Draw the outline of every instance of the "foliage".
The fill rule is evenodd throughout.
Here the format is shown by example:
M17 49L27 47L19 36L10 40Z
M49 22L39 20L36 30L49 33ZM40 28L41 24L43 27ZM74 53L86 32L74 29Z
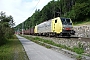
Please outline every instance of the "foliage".
M84 53L84 51L83 47L79 42L79 45L78 43L79 47L75 47L71 48L66 46L67 45L57 44L51 40L47 40L39 37L25 36L22 36L32 41L42 45L45 46L45 43L55 46L65 49L75 52L78 54L80 54ZM39 43L42 42L44 43ZM48 47L50 47L49 45Z
M11 37L14 33L14 29L12 28L14 25L13 17L11 16L7 16L4 14L6 13L1 11L0 16L0 45L1 45L7 42L7 39L11 38Z
M84 53L84 49L82 48L76 47L75 46L72 50L77 53L80 54Z
M78 47L74 46L72 50L77 53L80 54L84 53L83 45L79 42L78 45Z
M70 17L76 21L74 22L81 22L85 21L85 19L89 17L90 12L90 8L89 3L84 3L86 2L83 3L79 4L81 3L77 3L75 4L70 12L68 12L68 17Z
M24 24L24 27L23 27L25 31L25 30L34 27L35 25L45 21L50 20L51 19L59 16L63 16L66 13L64 12L64 8L66 12L69 11L71 8L72 7L73 3L70 2L70 0L69 1L65 1L63 2L63 0L54 1L54 0L51 1L47 5L43 7L43 9L41 11L39 9L36 9L35 13L33 13L33 15L30 17L27 18L26 21L23 22L15 27L15 30L18 30L19 29L21 31L22 28L22 23ZM67 4L66 2L68 2ZM63 8L63 6L65 7ZM68 8L65 8L68 7ZM71 6L70 5L71 4ZM67 5L69 5L67 6ZM70 6L70 8L69 7ZM73 0L72 0L73 1ZM64 3L65 2L65 3ZM65 4L66 3L66 4ZM69 4L68 3L69 3Z
M75 58L78 60L82 60L82 56L80 55L79 55Z
M0 60L29 60L26 54L22 45L18 39L14 34L13 37L7 41L7 43L1 46L0 47ZM1 42L1 41L0 40L0 42Z
M56 17L65 17L70 18L74 21L72 22L78 23L76 22L81 22L86 21L87 17L88 19L90 15L90 0L56 0L58 1L53 0L51 1L47 4L47 5L42 8L42 10L36 9L35 14L34 12L32 16L27 18L26 21L23 22L24 26L24 28L23 26L24 30L34 27L36 25L48 20L52 19ZM18 25L15 27L15 30L20 30L21 32L22 27L22 23Z

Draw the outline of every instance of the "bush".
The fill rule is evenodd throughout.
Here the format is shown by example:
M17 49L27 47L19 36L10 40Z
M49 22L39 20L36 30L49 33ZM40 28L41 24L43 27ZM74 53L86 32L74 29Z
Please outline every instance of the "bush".
M6 40L6 38L4 36L4 32L2 30L2 26L0 24L0 46L4 44L5 44Z
M75 46L72 50L78 54L80 54L84 53L84 52L83 48L76 47Z
M0 15L0 46L7 42L7 38L8 39L12 38L12 36L14 33L14 29L10 27L14 25L13 21L13 17L11 16L8 17L4 14L6 13L1 12Z

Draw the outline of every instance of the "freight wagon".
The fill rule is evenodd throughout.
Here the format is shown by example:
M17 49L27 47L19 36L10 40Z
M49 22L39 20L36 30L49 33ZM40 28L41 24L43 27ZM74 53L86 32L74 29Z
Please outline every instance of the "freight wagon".
M33 35L34 33L34 28L29 28L31 29L25 30L22 32L26 35Z

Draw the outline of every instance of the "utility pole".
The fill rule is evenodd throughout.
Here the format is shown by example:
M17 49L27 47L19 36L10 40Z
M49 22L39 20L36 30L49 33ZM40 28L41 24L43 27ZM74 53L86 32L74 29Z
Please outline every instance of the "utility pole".
M19 27L16 31L16 34L20 34L20 30Z
M23 34L23 22L22 24L22 36Z

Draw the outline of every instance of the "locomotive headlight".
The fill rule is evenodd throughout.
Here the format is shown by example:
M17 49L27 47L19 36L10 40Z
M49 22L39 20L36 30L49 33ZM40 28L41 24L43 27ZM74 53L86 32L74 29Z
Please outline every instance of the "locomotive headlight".
M65 29L64 26L63 29Z

